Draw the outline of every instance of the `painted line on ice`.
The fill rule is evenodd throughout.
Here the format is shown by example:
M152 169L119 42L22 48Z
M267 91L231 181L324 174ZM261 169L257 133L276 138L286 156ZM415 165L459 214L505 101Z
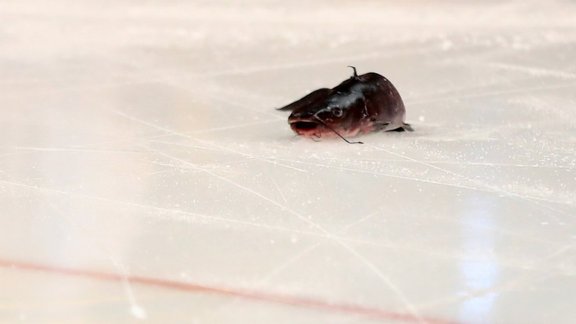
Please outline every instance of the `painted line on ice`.
M65 267L14 260L0 259L0 267L49 273L61 275L79 277L112 282L123 282L128 281L132 284L136 284L193 293L197 292L210 293L218 295L238 297L251 300L295 306L339 313L345 313L353 315L364 316L383 321L394 321L410 323L421 323L440 324L456 323L451 321L434 318L418 318L412 315L359 305L343 303L335 303L307 297L294 296L226 287L221 287L149 277L134 275L127 276L117 273Z

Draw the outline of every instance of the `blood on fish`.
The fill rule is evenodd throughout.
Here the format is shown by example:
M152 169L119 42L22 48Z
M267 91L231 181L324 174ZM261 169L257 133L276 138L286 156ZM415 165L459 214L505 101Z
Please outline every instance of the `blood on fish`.
M405 107L399 93L390 81L378 73L370 72L362 75L358 75L355 67L350 66L353 70L353 76L333 88L323 88L316 90L296 101L277 110L292 111L288 119L291 129L297 134L305 137L316 138L326 137L337 135L350 144L362 144L362 142L350 142L346 138L377 131L413 131L412 127L405 122Z

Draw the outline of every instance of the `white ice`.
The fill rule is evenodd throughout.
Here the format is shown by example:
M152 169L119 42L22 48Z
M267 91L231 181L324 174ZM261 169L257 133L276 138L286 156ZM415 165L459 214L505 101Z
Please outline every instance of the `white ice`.
M0 323L120 323L143 320L152 323L549 323L575 323L576 303L576 2L567 0L535 1L303 1L256 0L252 1L0 0ZM360 73L374 71L389 77L403 97L414 133L378 133L361 137L365 145L349 145L336 139L316 142L294 136L286 122L287 114L274 110L317 88L334 86L352 73L347 65L355 65Z

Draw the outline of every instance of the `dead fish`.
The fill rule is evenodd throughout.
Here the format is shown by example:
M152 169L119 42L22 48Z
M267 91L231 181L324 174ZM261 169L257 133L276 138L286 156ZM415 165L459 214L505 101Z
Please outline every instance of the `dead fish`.
M390 81L381 75L373 72L358 75L355 67L350 66L353 70L353 75L332 89L324 88L316 90L296 101L278 109L292 111L288 119L291 128L296 134L306 137L319 138L336 134L350 144L362 144L362 142L350 142L345 138L376 131L413 131L412 127L404 122L405 118L405 107L399 93Z

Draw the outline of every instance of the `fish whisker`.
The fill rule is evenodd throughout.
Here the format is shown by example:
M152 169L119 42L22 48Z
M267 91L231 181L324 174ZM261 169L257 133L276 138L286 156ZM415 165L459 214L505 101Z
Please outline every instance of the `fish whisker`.
M364 144L363 142L359 141L352 142L347 139L336 131L336 130L331 127L318 117L316 116L313 117L321 124L325 127L333 132L346 142L349 144Z

